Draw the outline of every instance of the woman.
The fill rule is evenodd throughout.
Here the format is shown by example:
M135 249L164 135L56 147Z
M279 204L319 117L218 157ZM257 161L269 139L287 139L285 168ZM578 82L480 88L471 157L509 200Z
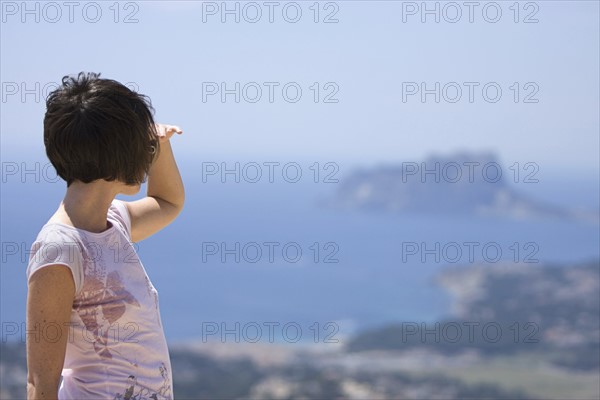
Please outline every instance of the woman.
M67 184L66 194L58 209L41 229L32 247L28 268L27 331L28 399L173 399L172 376L168 350L160 317L157 292L147 275L132 244L152 235L173 221L183 208L184 188L169 142L172 135L183 132L177 126L154 124L152 107L148 98L134 92L115 80L103 79L93 73L81 73L76 77L63 77L62 86L48 96L44 125L44 138L47 155L59 175ZM127 202L114 199L117 194L135 195L147 177L147 196L137 201Z

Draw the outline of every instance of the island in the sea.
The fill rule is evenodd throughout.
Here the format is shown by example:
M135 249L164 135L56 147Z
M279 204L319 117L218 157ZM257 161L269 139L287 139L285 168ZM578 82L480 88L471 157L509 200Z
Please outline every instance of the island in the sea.
M516 163L504 166L493 152L472 153L467 151L445 156L434 155L422 161L416 162L401 162L394 164L356 170L341 179L334 194L321 202L322 206L338 209L384 212L425 214L487 215L522 219L529 218L566 218L598 223L599 219L598 211L584 211L567 209L534 199L518 191L514 183L533 184L539 182L539 166L535 163Z

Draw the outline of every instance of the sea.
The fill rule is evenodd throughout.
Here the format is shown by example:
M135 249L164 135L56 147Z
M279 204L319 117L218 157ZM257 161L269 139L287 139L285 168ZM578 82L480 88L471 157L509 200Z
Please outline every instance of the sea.
M523 219L450 215L395 214L338 209L324 206L324 200L331 198L340 183L302 179L294 183L283 180L252 182L242 179L209 179L198 170L181 170L186 186L186 206L176 221L152 237L137 244L137 249L147 273L159 293L161 317L167 339L171 343L196 340L283 342L326 342L397 322L431 322L452 317L452 298L436 281L436 275L445 268L474 265L518 264L523 269L545 264L567 265L600 259L598 223L563 219ZM23 336L14 332L15 325L24 328L27 289L25 272L28 251L39 230L56 208L64 194L65 182L52 182L29 175L24 179L3 175L1 198L2 263L0 273L0 307L3 342L21 340ZM546 203L564 207L599 211L598 174L563 174L548 177L534 185L520 185L514 189Z

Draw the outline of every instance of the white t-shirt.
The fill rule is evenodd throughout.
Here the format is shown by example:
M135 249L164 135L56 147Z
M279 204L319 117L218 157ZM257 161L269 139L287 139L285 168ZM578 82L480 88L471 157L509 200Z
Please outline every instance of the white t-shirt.
M115 199L108 210L108 219L112 226L102 233L89 232L64 224L51 222L44 225L33 244L27 269L27 280L37 270L47 265L62 264L70 268L74 279L76 292L71 312L71 326L58 327L57 323L39 327L40 339L35 339L30 333L27 340L56 340L58 330L69 335L58 399L86 399L161 400L173 398L171 365L159 311L158 294L148 277L131 241L131 224L129 214L124 203Z

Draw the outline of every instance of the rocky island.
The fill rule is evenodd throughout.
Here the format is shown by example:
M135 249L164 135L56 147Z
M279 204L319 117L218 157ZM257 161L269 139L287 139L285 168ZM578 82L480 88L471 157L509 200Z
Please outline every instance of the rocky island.
M356 210L377 212L476 215L487 215L516 218L569 218L597 223L599 219L598 210L587 212L566 209L532 199L516 190L515 183L534 184L539 182L539 166L534 162L508 165L502 165L494 153L476 153L463 152L446 156L435 155L419 162L403 162L371 168L358 169L341 179L336 193L321 202L323 206L336 209Z

